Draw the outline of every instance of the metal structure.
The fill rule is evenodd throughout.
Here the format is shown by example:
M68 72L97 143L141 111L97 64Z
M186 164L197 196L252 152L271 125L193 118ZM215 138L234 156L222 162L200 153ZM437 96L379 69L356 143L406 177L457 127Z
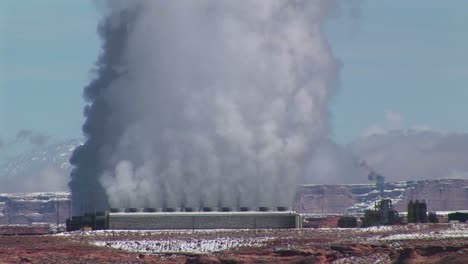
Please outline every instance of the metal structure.
M427 210L427 206L425 201L419 202L421 201L416 200L414 203L411 199L408 204L407 213L408 213L407 218L407 222L410 223L427 223L428 221Z
M393 208L392 201L389 199L383 199L376 203L374 209L365 211L365 215L363 221L363 226L368 227L366 226L386 225L390 225L397 224L401 222L398 212Z
M464 222L468 221L468 213L456 212L454 213L452 213L448 214L448 220L451 221L455 221Z

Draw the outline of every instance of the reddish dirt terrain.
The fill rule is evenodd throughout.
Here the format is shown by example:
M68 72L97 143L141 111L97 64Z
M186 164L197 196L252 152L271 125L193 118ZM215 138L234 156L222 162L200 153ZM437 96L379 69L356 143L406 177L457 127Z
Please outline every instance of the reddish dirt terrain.
M144 263L139 258L139 253L130 253L111 249L103 247L99 247L93 246L63 237L45 236L0 236L0 263L83 263ZM161 257L153 256L144 256L148 261L148 263L158 263Z
M114 231L77 232L55 235L31 236L0 236L0 263L204 263L209 264L222 263L375 263L468 263L468 226L462 225L439 224L437 225L414 225L391 227L380 227L361 229L333 229L269 230L169 231ZM177 243L181 244L196 241L194 251L209 246L209 252L190 252L187 247L173 247ZM220 244L203 244L204 241L231 241L234 246L224 247ZM243 244L238 241L263 241L259 244ZM132 249L122 247L126 243L140 246ZM217 246L223 250L216 250ZM99 242L101 246L95 246Z

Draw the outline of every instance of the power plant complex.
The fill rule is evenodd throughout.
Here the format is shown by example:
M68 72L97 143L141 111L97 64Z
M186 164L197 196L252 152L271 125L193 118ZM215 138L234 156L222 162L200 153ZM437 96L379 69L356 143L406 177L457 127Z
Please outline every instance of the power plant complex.
M110 208L104 211L86 212L74 216L67 220L67 230L78 230L87 227L93 229L119 229L123 230L136 229L151 229L155 230L170 229L269 229L300 228L308 226L303 221L314 217L324 219L336 216L357 216L369 214L368 220L365 225L383 224L394 223L388 219L398 218L398 212L408 212L407 222L425 222L425 218L420 216L421 211L424 216L428 212L439 212L465 210L468 199L467 193L468 179L441 179L439 180L428 180L413 182L390 182L382 184L326 185L302 185L298 187L295 199L292 208L283 206L275 208L265 207L217 207L145 208ZM423 202L425 208L414 206L418 200ZM380 215L383 211L385 217L381 219Z
M114 208L104 212L87 213L82 216L74 216L67 221L67 230L70 231L86 228L94 229L145 230L184 229L275 229L298 228L302 228L302 223L300 215L283 207L279 207L274 211L262 206L255 211L252 211L248 208L244 207L237 211L233 211L229 208L221 208L221 211L216 211L212 208L203 208L202 211L195 211L191 208L187 208L182 211L177 211L172 208L167 208L163 211L156 208Z

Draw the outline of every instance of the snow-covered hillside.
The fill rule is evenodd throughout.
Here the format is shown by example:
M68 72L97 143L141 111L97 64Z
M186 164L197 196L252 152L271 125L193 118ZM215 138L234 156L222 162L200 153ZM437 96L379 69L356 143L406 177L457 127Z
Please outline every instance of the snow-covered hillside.
M52 191L64 191L68 189L67 185L71 168L69 159L75 147L81 144L83 140L73 139L47 145L43 147L37 147L6 160L0 161L0 192L29 192Z

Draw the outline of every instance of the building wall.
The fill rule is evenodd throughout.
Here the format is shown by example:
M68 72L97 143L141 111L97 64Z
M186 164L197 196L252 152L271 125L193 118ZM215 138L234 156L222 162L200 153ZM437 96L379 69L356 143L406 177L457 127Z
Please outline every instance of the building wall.
M262 229L297 228L301 226L300 216L292 212L233 212L225 213L221 212L205 213L194 212L196 213L109 213L108 222L108 228L113 229Z

